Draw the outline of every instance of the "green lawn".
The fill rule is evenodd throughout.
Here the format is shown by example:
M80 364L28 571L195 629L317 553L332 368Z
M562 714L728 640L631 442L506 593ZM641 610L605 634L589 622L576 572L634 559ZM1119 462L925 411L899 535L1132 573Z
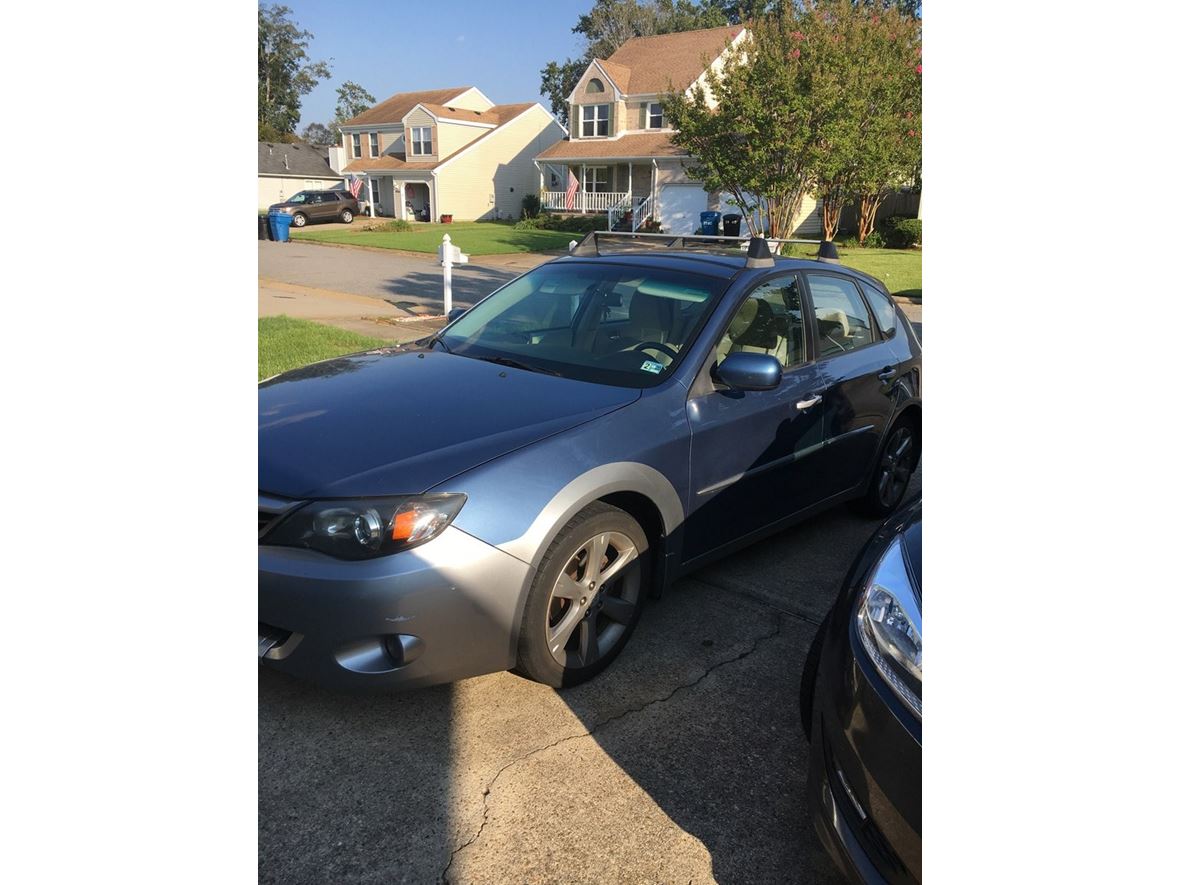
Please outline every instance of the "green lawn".
M840 262L848 266L876 277L887 285L891 293L920 298L922 286L921 251L883 248L862 248L837 245ZM795 245L792 254L797 257L815 258L816 247Z
M581 239L580 234L543 230L516 230L511 225L475 222L448 224L416 223L411 231L392 233L386 233L362 230L358 227L350 229L318 230L311 228L291 232L294 239L331 243L367 246L430 253L436 252L444 234L450 234L453 243L468 255L482 255L533 252L566 248L571 239Z
M387 345L389 342L309 321L280 316L259 318L258 359L259 380L295 368L332 357Z

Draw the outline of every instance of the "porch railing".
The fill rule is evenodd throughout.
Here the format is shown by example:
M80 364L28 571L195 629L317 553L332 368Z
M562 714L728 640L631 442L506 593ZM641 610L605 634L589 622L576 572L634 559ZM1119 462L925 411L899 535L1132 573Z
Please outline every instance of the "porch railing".
M565 211L605 213L623 201L630 199L630 194L623 192L588 192L580 190L574 194L573 209L568 209L565 191L555 191L545 190L541 191L541 201L544 208L557 211Z

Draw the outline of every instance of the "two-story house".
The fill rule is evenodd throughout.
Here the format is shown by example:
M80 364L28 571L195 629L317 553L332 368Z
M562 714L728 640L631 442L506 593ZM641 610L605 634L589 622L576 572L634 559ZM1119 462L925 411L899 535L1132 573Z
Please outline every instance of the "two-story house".
M522 196L535 191L535 156L565 135L565 130L540 103L494 104L475 86L398 93L341 125L344 157L343 173L364 178L361 200L370 201L370 213L410 220L439 221L444 214L458 221L520 216Z
M748 31L740 25L629 39L607 59L593 59L569 97L570 136L537 155L543 207L557 212L608 213L613 224L626 219L634 230L650 218L658 222L666 233L690 234L700 226L700 211L737 212L720 192L708 192L687 173L688 156L671 141L672 130L663 116L662 98L669 93L686 93L699 84L709 93L704 73L710 68L720 70L728 56L748 38ZM820 219L814 199L806 198L792 235L809 235L821 231ZM579 184L572 196L568 193L570 171Z

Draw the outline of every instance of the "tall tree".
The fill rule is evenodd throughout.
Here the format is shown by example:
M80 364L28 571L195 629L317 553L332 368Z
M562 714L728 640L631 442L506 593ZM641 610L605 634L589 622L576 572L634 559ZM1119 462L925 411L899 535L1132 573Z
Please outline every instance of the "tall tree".
M369 109L376 100L374 96L358 84L352 81L347 81L335 89L338 97L335 112L335 117L332 127L333 133L339 133L339 125Z
M312 122L305 127L301 134L301 138L309 144L317 146L332 146L335 142L335 136L329 127L317 122Z
M568 126L568 107L567 98L572 93L586 66L587 62L583 59L567 59L561 64L551 60L541 71L541 82L540 93L549 97L551 111L563 126Z
M264 135L292 135L300 116L301 99L330 74L329 62L310 60L307 50L313 35L310 31L302 30L290 17L292 12L287 6L259 4L258 13L258 118L260 139L270 141Z

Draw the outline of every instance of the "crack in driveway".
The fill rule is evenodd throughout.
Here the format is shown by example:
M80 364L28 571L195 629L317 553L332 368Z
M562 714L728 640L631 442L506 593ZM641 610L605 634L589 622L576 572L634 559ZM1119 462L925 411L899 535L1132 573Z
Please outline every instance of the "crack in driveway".
M782 614L791 615L795 613L780 611L775 620L775 628L770 632L757 636L749 648L735 656L721 660L705 669L700 676L690 682L675 687L667 694L647 702L637 707L625 710L601 721L585 732L564 737L514 758L499 769L483 789L483 807L482 820L476 833L468 840L453 850L441 875L441 882L448 885L450 869L458 855L479 840L488 822L488 815L490 810L489 797L497 781L504 772L527 759L567 742L592 736L604 727L636 713L642 712L658 704L666 703L681 692L694 688L719 669L742 660L753 654L763 642L778 637L781 633L783 625Z

